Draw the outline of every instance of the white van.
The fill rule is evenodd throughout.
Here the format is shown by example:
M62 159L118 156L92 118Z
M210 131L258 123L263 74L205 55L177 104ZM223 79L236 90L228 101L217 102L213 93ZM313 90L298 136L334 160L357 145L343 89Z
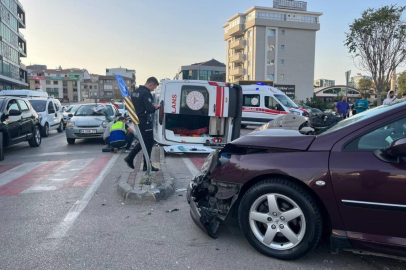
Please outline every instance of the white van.
M309 113L305 110L301 109L287 96L281 91L274 87L268 86L261 83L251 85L242 85L243 93L242 124L242 128L248 125L261 125L269 122L281 115L292 113L306 117L309 117Z
M160 109L156 111L154 118L154 138L159 144L166 145L178 145L182 144L205 145L216 145L228 143L240 136L242 101L242 91L241 86L237 85L214 82L191 80L164 80L156 92L156 102L160 105Z
M63 116L62 107L60 101L56 99L48 97L48 93L42 91L36 90L4 90L0 92L0 95L7 96L14 96L23 97L27 99L31 104L34 109L40 117L41 121L41 133L42 137L49 137L49 130L56 130L60 133L63 132Z

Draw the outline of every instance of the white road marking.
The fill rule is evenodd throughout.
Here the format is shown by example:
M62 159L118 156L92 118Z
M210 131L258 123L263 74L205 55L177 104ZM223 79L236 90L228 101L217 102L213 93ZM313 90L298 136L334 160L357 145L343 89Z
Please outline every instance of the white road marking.
M22 193L28 193L46 191L57 190L63 187L65 183L74 177L94 159L79 159L77 160L73 160L69 162L63 166L55 173L46 177L45 179L27 189ZM74 169L70 169L73 167Z
M26 163L18 166L1 174L0 175L0 186L6 185L7 184L19 178L33 170L37 169L37 168L46 163L47 162L34 162L30 163Z
M200 172L192 162L189 158L185 157L182 157L182 159L188 169L192 175L193 176L195 176L200 173Z
M91 186L89 186L82 198L82 199L77 201L71 208L67 214L64 219L52 232L52 233L47 236L47 238L57 239L65 237L81 213L85 208L100 185L109 172L111 168L114 164L120 155L114 155L106 165L105 167L94 181Z

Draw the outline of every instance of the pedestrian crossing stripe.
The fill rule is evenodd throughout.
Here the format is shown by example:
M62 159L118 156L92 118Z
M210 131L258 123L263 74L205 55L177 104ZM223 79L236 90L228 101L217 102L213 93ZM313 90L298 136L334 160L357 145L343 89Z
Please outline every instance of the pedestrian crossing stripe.
M42 162L35 162L22 164L4 165L0 165L0 195L12 195L59 190L69 188L86 187L90 186L110 160L112 156L96 158L73 160L54 161Z

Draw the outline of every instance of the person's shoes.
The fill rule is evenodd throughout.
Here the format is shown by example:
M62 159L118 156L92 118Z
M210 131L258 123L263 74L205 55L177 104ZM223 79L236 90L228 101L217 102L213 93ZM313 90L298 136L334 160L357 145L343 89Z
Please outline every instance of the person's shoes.
M133 161L128 160L130 159L125 158L124 160L125 162L128 166L129 167L132 169L135 169L133 162Z
M131 151L129 150L125 150L125 153L129 153Z
M151 167L151 171L155 171L153 172L159 171L159 169L152 166ZM144 166L143 171L147 171L147 167L145 167Z

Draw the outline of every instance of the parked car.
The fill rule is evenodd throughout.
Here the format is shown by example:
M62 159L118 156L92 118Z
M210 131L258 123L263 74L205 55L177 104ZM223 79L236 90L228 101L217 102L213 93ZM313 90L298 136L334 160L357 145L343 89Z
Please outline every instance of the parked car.
M105 110L106 115L102 113L95 110L98 104L93 103L81 105L75 113L69 114L70 119L66 126L66 136L68 144L74 144L77 139L88 139L103 138L103 134L109 122L106 118L106 116L114 118L120 115L120 114L115 106L111 104L107 104Z
M122 116L127 117L128 117L128 112L125 106L125 103L123 102L116 102L115 104L119 105L118 106L118 110Z
M80 106L81 105L72 105L68 107L63 113L63 127L65 130L67 122L70 120L69 114L74 114Z
M315 108L311 108L307 110L310 114L315 114L324 113L319 109Z
M4 148L21 142L27 141L31 147L37 147L41 144L40 123L38 115L27 100L17 97L0 96L0 161L4 160Z
M375 108L336 123L327 128L305 135L298 131L287 128L263 129L244 136L228 144L220 151L216 151L209 155L201 171L189 185L187 196L194 222L211 236L215 238L220 222L230 226L240 227L245 237L252 246L264 255L280 259L289 260L301 258L313 250L317 245L323 234L330 237L332 252L353 249L398 256L406 256L406 210L406 100L401 100L392 104Z
M63 132L63 114L61 108L61 104L58 99L50 98L28 98L28 100L31 104L40 117L41 125L41 133L42 137L49 137L49 130L56 130L60 133Z

